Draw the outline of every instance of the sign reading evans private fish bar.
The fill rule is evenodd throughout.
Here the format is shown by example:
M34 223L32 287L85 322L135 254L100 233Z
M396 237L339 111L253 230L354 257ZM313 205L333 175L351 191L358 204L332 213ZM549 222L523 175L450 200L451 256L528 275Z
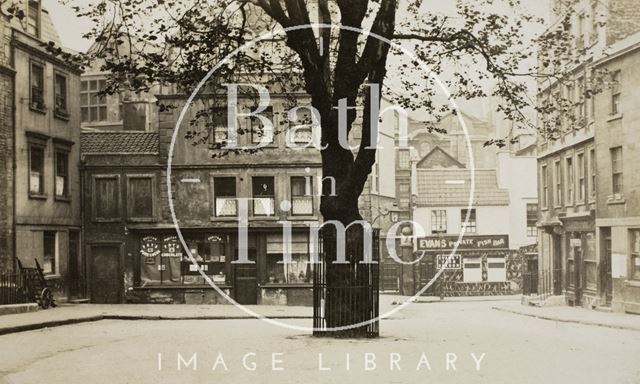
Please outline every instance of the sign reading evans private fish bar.
M508 239L508 235L478 235L476 236L465 236L460 239L457 249L460 250L471 250L494 249L507 249L509 246ZM458 236L431 236L429 237L419 238L417 244L418 250L433 251L437 251L445 249L453 249L458 240Z

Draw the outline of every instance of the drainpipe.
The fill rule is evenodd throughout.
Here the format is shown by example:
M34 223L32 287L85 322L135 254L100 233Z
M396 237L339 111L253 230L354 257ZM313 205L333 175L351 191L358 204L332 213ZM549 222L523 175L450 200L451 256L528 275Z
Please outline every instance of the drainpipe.
M12 140L13 151L12 158L12 171L13 175L12 182L12 244L12 251L13 255L12 262L12 269L15 273L17 270L17 231L16 220L17 210L16 206L17 188L16 174L17 168L17 143L16 139L18 130L16 125L17 117L17 102L18 100L16 92L17 88L16 83L15 60L15 49L11 43L10 46L10 57L9 61L11 66L14 70L12 85L13 86L12 115L12 127L13 131ZM11 30L11 42L13 42L13 30Z

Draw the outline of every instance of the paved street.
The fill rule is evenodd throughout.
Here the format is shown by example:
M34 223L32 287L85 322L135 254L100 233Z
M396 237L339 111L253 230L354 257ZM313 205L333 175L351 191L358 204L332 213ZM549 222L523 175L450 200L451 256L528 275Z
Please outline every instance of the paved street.
M435 383L640 383L640 367L637 363L640 341L640 332L545 320L491 309L495 301L414 303L392 319L381 322L382 336L379 340L342 340L313 338L301 332L281 328L256 320L104 320L0 336L2 383L238 383L242 382L271 383L359 382L404 383L430 382ZM178 352L187 363L196 352L197 358L178 369ZM310 325L309 319L289 319L291 324ZM275 366L285 371L272 370L272 359L276 359Z

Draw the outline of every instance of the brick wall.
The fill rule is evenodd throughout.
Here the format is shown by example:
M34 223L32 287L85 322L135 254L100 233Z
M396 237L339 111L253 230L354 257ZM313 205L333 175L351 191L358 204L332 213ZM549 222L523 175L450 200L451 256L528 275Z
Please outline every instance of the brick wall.
M607 45L611 44L624 38L640 30L640 8L637 0L611 0L609 6L609 16L607 22Z

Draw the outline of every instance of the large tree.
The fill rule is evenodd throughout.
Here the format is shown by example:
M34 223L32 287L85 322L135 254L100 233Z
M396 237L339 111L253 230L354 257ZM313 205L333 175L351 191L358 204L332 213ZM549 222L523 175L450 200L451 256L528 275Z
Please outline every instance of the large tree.
M455 15L431 11L436 1L408 0L99 0L85 7L75 7L78 15L92 19L95 27L85 35L96 42L90 52L78 58L87 65L99 60L111 75L107 92L116 92L123 87L139 92L148 91L157 83L177 83L187 95L214 64L258 34L276 27L289 28L270 50L252 48L235 55L232 64L222 66L210 81L220 83L238 78L240 73L283 85L299 85L309 96L321 119L322 174L336 181L336 195L331 194L331 183L324 182L320 208L324 220L336 220L346 225L362 218L357 203L377 157L375 145L370 145L370 114L372 91L383 92L404 108L424 110L436 121L450 109L449 104L437 102L441 94L432 77L413 61L402 57L402 53L375 36L396 42L411 50L435 73L441 76L454 99L469 99L490 96L499 98L498 111L514 122L514 128L537 129L536 123L527 119L532 109L549 115L550 109L540 109L530 91L531 79L554 81L562 77L560 70L561 54L569 48L568 29L561 25L535 40L545 53L536 59L536 46L527 30L542 21L522 12L519 0L456 0ZM360 280L358 265L363 253L356 247L348 253L350 267L331 266L336 251L325 242L328 287L357 285ZM345 133L361 128L359 148L355 151L340 146L338 102L345 99L348 106L362 105L361 124L353 124L358 117L355 109L348 109ZM352 297L330 303L332 310L327 315L328 326L340 326L367 319L353 314ZM313 22L351 28L296 28ZM197 141L203 138L191 130L187 138ZM357 241L363 233L352 231L350 236ZM494 142L501 146L507 138L497 137ZM391 57L394 62L394 68L387 68ZM355 296L356 301L366 300L363 296ZM64 55L56 46L49 48ZM436 129L437 123L424 128ZM229 151L219 147L221 155ZM360 28L371 33L359 33Z

